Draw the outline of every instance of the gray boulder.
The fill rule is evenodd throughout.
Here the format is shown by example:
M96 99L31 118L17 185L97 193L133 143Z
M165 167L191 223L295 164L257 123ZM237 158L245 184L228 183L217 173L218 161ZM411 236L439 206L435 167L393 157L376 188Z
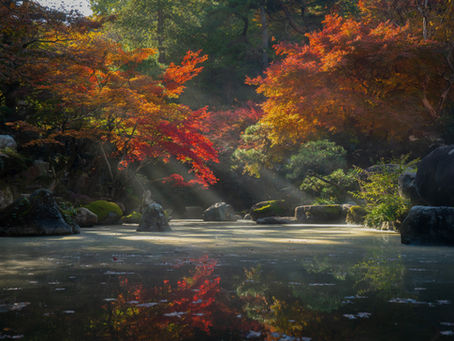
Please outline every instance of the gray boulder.
M76 212L75 221L80 227L92 227L92 226L97 224L98 220L98 216L94 213L88 209L84 207L79 207L81 208L77 208Z
M415 182L417 190L421 198L431 206L454 206L454 145L450 145L448 146L441 146L431 152L420 161L417 172Z
M0 149L9 148L15 149L17 148L17 144L13 137L10 135L0 135Z
M11 204L13 203L14 199L12 191L10 187L6 185L1 185L0 183L0 210L5 208Z
M51 192L44 189L38 189L29 198L23 197L17 200L0 212L0 235L5 236L20 236L43 235L66 235L80 232L79 226L65 220Z
M155 202L148 202L144 207L142 212L142 216L137 231L142 232L140 231L158 232L171 231L166 215L165 215L163 207L159 204Z
M299 223L316 224L344 223L345 222L347 211L347 206L341 205L335 204L337 205L307 205L299 206L295 208L295 218Z
M454 207L449 207L413 206L400 228L401 236L401 243L406 244L431 245L454 245Z
M219 202L212 205L203 212L203 221L236 221L237 217L231 205L224 202Z
M405 171L399 176L398 181L398 187L399 195L414 204L422 204L423 202L419 195L416 185L416 171L410 169Z

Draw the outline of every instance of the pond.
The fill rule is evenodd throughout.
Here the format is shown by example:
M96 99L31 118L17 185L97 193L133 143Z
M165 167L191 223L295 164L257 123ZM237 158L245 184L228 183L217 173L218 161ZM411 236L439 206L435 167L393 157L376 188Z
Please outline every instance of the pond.
M279 226L260 226L250 222L219 223L184 220L171 221L173 233L137 233L134 226L113 226L84 229L80 235L62 237L0 238L0 339L49 340L331 340L454 340L454 248L401 246L399 234L368 230L352 226L293 225Z

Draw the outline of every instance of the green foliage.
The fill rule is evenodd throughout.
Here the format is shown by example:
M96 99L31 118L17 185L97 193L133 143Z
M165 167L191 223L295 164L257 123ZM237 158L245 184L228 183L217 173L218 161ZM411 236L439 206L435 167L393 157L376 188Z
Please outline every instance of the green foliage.
M84 206L84 207L88 209L94 213L98 216L98 222L102 223L105 219L109 217L109 213L113 213L117 215L119 219L123 214L123 213L121 209L116 203L107 201L105 200L99 200L90 203Z
M355 285L358 289L358 294L363 295L372 292L379 292L383 295L392 295L401 290L404 284L405 266L400 257L392 261L384 262L385 255L381 254L376 254L364 260L353 267L352 272L356 280Z
M400 196L398 190L398 177L408 168L414 166L417 160L407 163L405 157L400 160L398 164L386 164L383 162L372 170L367 171L358 169L359 174L358 179L361 190L355 193L355 197L364 201L367 214L365 217L365 224L369 226L378 227L385 223L399 224L405 217L410 207L410 202L406 199Z
M126 216L122 217L122 222L125 223L131 223L136 224L140 223L141 217L142 219L142 214L136 211L133 211L133 212ZM165 213L167 218L168 218L167 213L166 211Z
M345 172L341 169L339 169L326 176L307 176L300 185L301 190L315 199L313 204L345 203L351 199L351 192L357 190L358 186L356 173L353 169Z
M261 177L261 171L263 167L272 167L272 157L269 152L269 141L267 138L266 128L262 125L258 123L247 127L243 134L241 136L243 146L236 149L232 156L233 169L242 169L244 174L248 174L257 178Z
M314 174L327 175L338 169L342 169L346 167L346 150L341 146L336 145L335 143L328 140L319 140L305 143L296 154L292 155L286 167L287 172L287 177L291 180L303 180L309 175Z
M367 212L365 208L361 206L357 205L350 207L347 213L346 218L346 222L350 224L364 224L365 217L367 214Z

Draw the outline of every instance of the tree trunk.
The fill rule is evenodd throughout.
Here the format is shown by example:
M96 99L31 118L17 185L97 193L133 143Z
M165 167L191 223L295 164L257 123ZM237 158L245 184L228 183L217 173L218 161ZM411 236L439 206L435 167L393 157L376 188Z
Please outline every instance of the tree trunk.
M260 7L260 12L262 31L262 63L264 68L268 67L269 61L268 56L269 42L269 38L267 22L266 14L264 5L262 4Z
M158 60L161 64L166 62L166 56L164 44L164 30L165 20L164 16L163 7L161 0L158 0L157 5L157 35L158 49L159 55Z

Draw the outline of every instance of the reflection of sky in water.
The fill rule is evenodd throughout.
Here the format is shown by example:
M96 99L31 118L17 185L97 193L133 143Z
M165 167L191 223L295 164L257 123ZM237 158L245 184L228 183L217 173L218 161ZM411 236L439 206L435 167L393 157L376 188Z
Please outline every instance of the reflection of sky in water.
M172 233L136 233L133 227L84 229L80 236L32 238L3 238L0 261L0 339L15 338L53 340L221 340L383 340L425 340L454 335L454 263L454 250L449 248L401 246L399 235L343 227L299 226L265 228L248 223L203 223L174 221Z

